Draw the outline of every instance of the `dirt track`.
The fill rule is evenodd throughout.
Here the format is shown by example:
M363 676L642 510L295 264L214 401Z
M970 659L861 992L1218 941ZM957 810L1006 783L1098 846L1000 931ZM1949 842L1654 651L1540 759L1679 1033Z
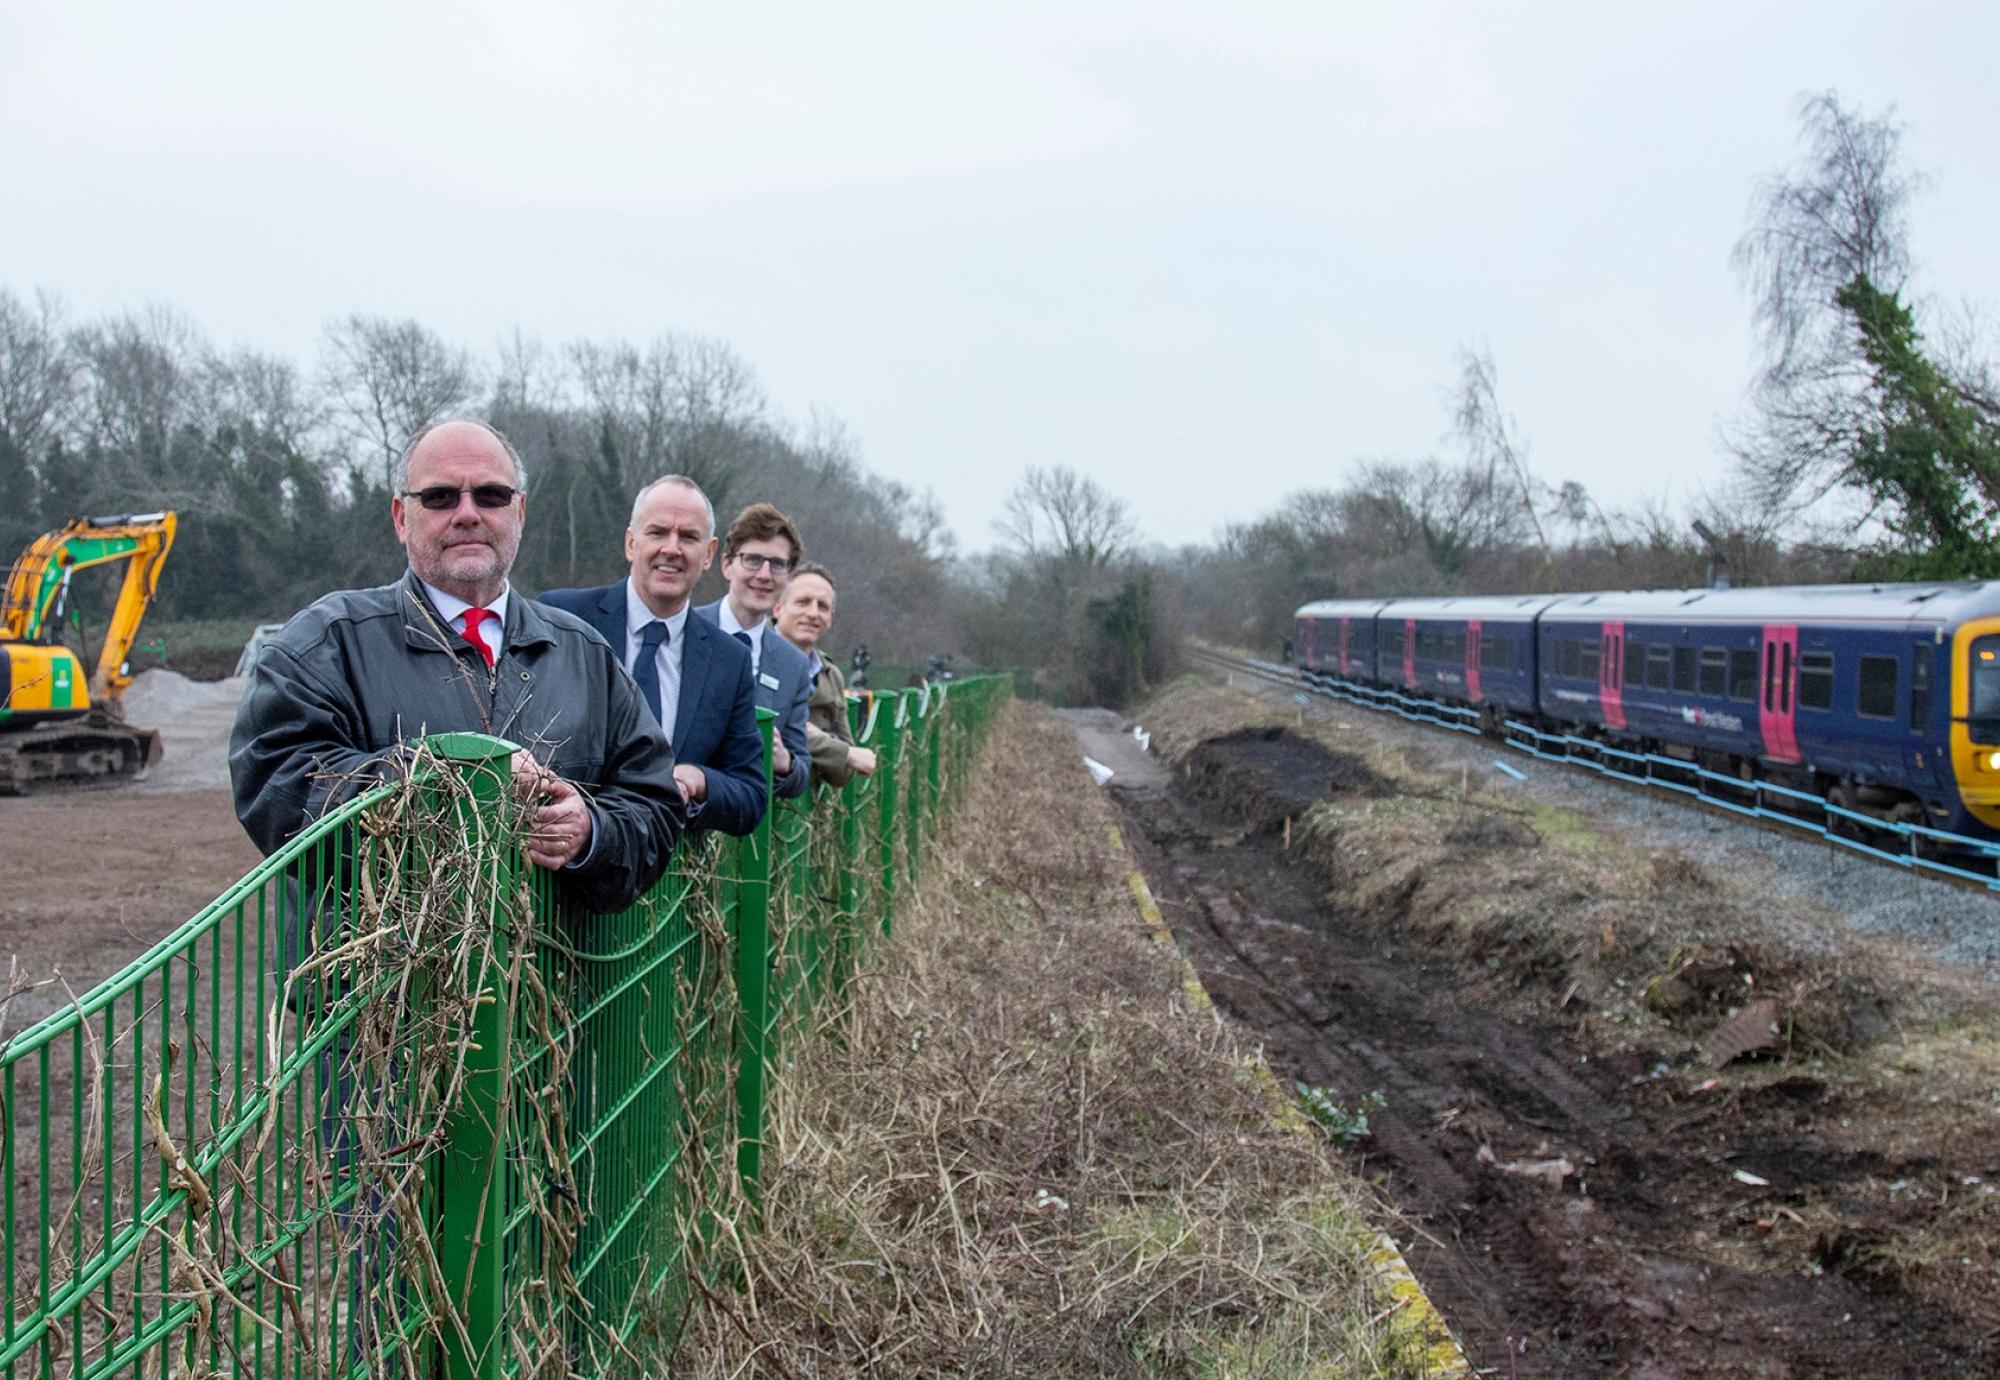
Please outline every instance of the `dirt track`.
M27 797L0 799L0 965L13 957L30 980L63 979L16 998L6 1009L4 1029L17 1031L64 1001L63 982L77 993L110 975L194 914L260 859L235 819L227 787L226 740L241 682L193 683L171 673L148 672L136 682L126 701L131 721L162 731L167 756L144 781L120 785L40 789Z
M1870 1149L1865 1092L1803 1058L1720 1079L1667 1029L1607 1032L1513 973L1511 958L1439 943L1392 910L1423 886L1423 873L1366 912L1343 902L1341 880L1291 836L1319 800L1359 800L1388 814L1407 807L1408 782L1380 778L1360 759L1275 728L1208 737L1172 772L1141 752L1113 715L1072 715L1085 751L1115 770L1109 785L1162 908L1221 1007L1258 1034L1284 1077L1323 1087L1345 1106L1382 1092L1361 1156L1409 1217L1401 1237L1416 1271L1479 1365L1500 1376L1762 1377L1990 1375L2000 1364L1990 1309L1940 1307L1937 1293L1912 1293L1876 1256L1903 1231L1918 1250L1927 1219L1896 1220L1895 1191L1918 1181L1977 1194L1992 1176L1991 1134L1942 1139L1915 1156L1884 1130ZM1504 812L1458 811L1451 826L1470 865L1540 848L1537 832Z

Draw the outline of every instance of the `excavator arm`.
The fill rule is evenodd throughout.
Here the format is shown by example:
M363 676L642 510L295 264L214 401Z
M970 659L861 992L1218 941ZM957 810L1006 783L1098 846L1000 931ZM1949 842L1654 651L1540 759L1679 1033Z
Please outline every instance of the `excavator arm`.
M129 562L89 686L92 701L100 704L115 703L131 681L126 663L141 622L155 594L162 566L174 540L178 519L173 511L148 514L76 519L34 541L10 572L0 613L0 643L50 643L60 637L62 613L71 578L76 571L121 560Z

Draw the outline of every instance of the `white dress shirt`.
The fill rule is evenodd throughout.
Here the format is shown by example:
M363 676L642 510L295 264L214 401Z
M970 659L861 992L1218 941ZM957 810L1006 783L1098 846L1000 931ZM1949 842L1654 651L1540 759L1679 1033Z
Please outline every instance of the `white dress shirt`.
M768 619L760 618L755 625L747 626L740 622L734 612L732 602L725 595L718 612L718 624L725 635L734 636L739 630L749 636L749 648L752 659L753 679L761 672L762 631Z
M493 602L485 606L495 617L482 623L478 636L492 652L493 660L497 664L504 649L504 623L510 587L503 584L503 589ZM453 632L463 638L465 627L465 613L471 606L465 601L420 580L422 586L434 606Z
M677 714L679 690L681 685L683 637L691 605L684 602L679 611L663 620L658 619L643 601L635 582L628 576L627 623L623 662L634 674L644 629L653 621L665 621L669 636L656 652L662 726L671 746Z

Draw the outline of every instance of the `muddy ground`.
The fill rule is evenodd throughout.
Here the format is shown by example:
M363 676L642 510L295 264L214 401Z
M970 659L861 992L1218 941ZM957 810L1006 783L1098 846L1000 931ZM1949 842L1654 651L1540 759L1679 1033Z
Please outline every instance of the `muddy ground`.
M143 781L116 785L42 787L25 797L0 797L0 970L12 962L31 980L45 985L17 996L4 1012L4 1030L18 1030L67 1000L63 988L79 992L112 974L193 915L257 863L259 856L236 821L227 787L226 738L243 682L194 682L167 671L142 674L126 697L131 722L162 731L167 756Z
M1845 932L1839 917L1773 894L1752 868L1651 846L1598 817L1501 798L1343 708L1338 726L1219 689L1182 687L1144 712L1167 754L1142 752L1117 718L1094 710L1071 716L1087 753L1114 769L1109 785L1162 908L1220 1006L1259 1037L1280 1072L1369 1123L1351 1152L1406 1214L1398 1232L1416 1271L1483 1371L1500 1376L1764 1377L2000 1374L2000 1284L1993 1262L2000 1155L2000 1032L1990 974L1936 965L1919 944Z

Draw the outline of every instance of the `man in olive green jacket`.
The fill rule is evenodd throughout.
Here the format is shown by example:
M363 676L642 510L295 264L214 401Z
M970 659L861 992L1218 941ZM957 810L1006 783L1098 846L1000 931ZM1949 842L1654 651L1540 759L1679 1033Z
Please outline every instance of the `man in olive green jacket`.
M855 743L848 717L846 684L839 668L817 651L818 644L832 624L836 592L826 567L808 561L794 570L772 615L780 633L807 655L812 675L806 739L814 778L839 788L855 775L872 775L876 768L876 753Z

